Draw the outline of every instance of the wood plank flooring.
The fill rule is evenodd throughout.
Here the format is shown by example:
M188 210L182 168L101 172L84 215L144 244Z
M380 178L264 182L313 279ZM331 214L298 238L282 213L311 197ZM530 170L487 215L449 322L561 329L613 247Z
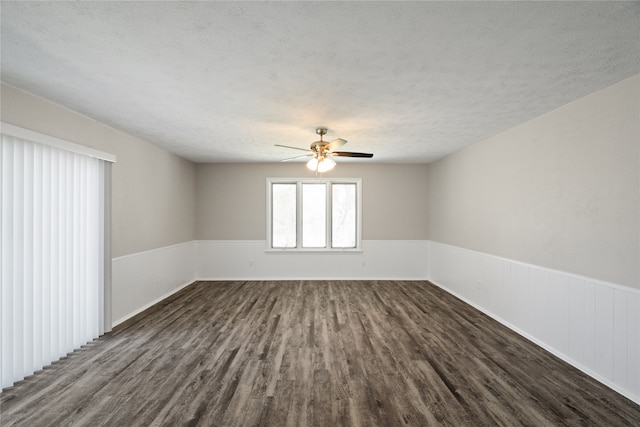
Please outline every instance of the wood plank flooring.
M0 394L0 425L39 426L402 426L450 425L455 426L548 426L553 425L640 426L640 407L563 362L426 281L263 281L259 282L197 282L123 324L110 333Z

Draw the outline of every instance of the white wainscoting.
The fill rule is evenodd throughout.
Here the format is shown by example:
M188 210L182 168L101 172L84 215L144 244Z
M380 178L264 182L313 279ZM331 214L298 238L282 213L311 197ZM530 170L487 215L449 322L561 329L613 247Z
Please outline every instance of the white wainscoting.
M429 280L514 330L564 360L634 401L640 404L640 291L617 285L430 241L428 250Z
M427 268L426 264L428 245L427 240L363 240L361 252L310 252L302 253L266 251L266 240L243 240L217 241L196 241L196 249L195 276L201 280L239 280L316 279L390 279L425 280L427 276Z
M195 247L195 241L187 242L124 256L112 259L112 312L113 326L119 324L195 281L194 271Z

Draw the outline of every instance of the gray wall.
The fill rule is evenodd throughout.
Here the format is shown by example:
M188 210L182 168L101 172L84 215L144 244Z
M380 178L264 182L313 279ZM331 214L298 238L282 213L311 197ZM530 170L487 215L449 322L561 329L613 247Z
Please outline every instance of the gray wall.
M465 149L429 165L428 182L429 203L426 215L431 240L615 283L640 289L640 150L640 76L635 76Z
M304 163L289 163L257 164L198 164L196 168L196 234L198 240L266 240L266 177L315 177L314 173L306 169ZM363 204L363 240L427 240L427 223L424 216L427 208L427 195L426 191L427 165L368 164L365 159L359 163L340 162L328 176L338 177L362 178Z
M112 256L116 257L192 240L195 235L195 168L194 164L143 141L52 103L3 84L1 88L1 119L5 122L117 155L117 163L113 165L112 194Z
M639 106L640 76L635 76L454 154L430 165L391 165L341 162L330 176L363 178L363 238L368 240L427 239L633 287L640 288L640 199ZM194 164L127 134L8 86L2 85L2 120L20 126L116 154L119 162L113 168L113 253L116 257L196 239L241 240L265 240L265 177L312 176L301 163L269 164Z

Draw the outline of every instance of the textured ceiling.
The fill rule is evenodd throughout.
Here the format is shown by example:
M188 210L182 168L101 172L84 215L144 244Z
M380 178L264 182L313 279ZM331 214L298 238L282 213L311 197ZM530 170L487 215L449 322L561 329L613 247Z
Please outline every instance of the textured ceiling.
M318 138L313 130L319 126L329 127L328 141L340 136L350 142L343 150L374 152L374 162L429 162L640 72L640 2L121 2L1 2L1 81L55 102L197 162L276 161L299 153L272 145L277 143L305 147Z

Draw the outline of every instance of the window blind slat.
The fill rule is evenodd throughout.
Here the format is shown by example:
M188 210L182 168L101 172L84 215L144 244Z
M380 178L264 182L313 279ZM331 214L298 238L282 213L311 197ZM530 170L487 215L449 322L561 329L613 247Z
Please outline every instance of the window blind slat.
M52 206L51 213L51 255L50 262L51 272L50 276L51 282L50 316L51 330L50 342L51 346L50 357L60 357L61 352L60 347L61 340L60 336L61 320L58 312L61 304L61 287L60 285L62 273L61 264L61 249L60 238L62 221L61 214L61 210L59 205L62 198L62 193L61 160L59 156L59 152L52 150L51 155L52 159L51 164L51 183L52 189L51 202Z
M13 248L12 253L18 255L11 258L13 265L13 276L11 280L15 289L13 293L14 301L13 319L14 324L13 333L13 352L13 362L14 366L13 373L13 378L19 378L24 375L24 323L23 314L25 310L24 301L24 224L24 173L18 174L18 169L23 171L27 168L24 162L24 145L17 144L14 151L16 172L14 189L13 193L14 197L12 211L13 209L13 227L14 231L13 240Z
M2 208L1 212L2 236L0 240L2 247L2 255L0 261L2 266L1 277L3 284L13 282L13 260L5 255L14 250L14 236L13 217L14 191L15 181L10 179L13 175L15 157L13 144L3 144L0 148L2 155L2 180L1 184L2 192ZM14 337L13 319L14 303L13 286L2 286L0 290L2 297L2 307L0 331L2 335L0 339L2 343L2 358L1 384L3 388L11 385L14 381Z
M52 219L53 215L52 202L52 189L54 184L51 175L52 171L50 162L43 161L46 158L51 158L51 150L47 147L43 147L42 178L41 176L42 194L42 212L51 212L51 215L43 215L42 220L42 259L50 262L44 262L41 275L42 281L41 291L42 297L41 335L43 338L41 341L41 350L39 366L45 366L48 362L48 357L51 353L51 302L53 281L51 277L53 273L52 260L53 254L51 250L52 240Z

